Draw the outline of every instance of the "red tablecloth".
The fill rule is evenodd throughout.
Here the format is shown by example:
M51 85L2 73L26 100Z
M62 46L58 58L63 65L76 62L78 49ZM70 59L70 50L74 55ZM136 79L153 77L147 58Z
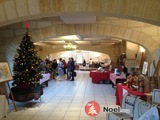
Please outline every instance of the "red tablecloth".
M44 83L46 81L50 80L50 75L52 74L48 73L47 74L43 74L42 73L43 77L44 78L40 79L40 84Z
M94 83L98 83L102 80L110 80L110 75L111 71L104 71L104 72L93 70L94 71L90 71L90 76L92 79L93 84Z
M122 106L123 93L123 89L127 90L127 92L133 95L138 96L141 98L141 99L146 101L147 97L145 94L138 91L135 91L131 89L126 86L119 84L117 84L116 93L115 92L116 98L116 105L118 105Z

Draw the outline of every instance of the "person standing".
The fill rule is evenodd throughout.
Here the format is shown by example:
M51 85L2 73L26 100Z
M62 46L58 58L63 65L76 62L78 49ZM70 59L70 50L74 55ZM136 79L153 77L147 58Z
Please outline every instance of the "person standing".
M71 64L70 62L71 66L71 80L69 81L74 81L74 77L75 77L74 73L75 67L74 60L75 59L71 58Z
M90 58L89 63L89 67L91 70L92 66L92 58Z
M67 64L67 80L70 80L71 78L71 58L69 58L69 60Z
M58 75L57 80L61 80L61 78L63 74L63 67L62 58L59 59L58 68Z
M42 60L39 61L41 61L40 66L43 73L44 75L46 71L46 62Z
M63 69L65 75L66 73L66 69L67 65L65 60L62 61L63 65Z
M86 62L84 58L83 64L83 68L85 71L86 67Z
M53 77L54 80L56 75L56 70L58 66L57 61L58 60L54 59L52 65Z
M84 68L86 66L86 62L84 58L83 64Z

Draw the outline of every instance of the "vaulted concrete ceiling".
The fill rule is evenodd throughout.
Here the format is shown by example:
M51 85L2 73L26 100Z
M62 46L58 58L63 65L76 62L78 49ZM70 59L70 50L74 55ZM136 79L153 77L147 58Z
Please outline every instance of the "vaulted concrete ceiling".
M123 0L119 1L115 0L58 0L0 0L0 14L1 12L0 21L0 44L5 45L9 44L12 50L14 45L18 45L21 40L23 34L26 32L25 28L25 24L27 21L30 25L30 34L32 35L33 41L37 43L37 42L41 41L46 42L51 42L51 38L69 35L79 35L81 39L74 42L77 44L81 44L86 43L93 45L97 44L99 45L104 44L108 42L107 40L113 40L118 39L116 42L120 40L125 40L133 42L143 46L152 54L154 53L154 49L160 48L160 27L159 29L160 21L160 10L158 6L160 1L156 0L137 0L133 1ZM92 40L97 38L96 42ZM58 43L53 43L58 46Z

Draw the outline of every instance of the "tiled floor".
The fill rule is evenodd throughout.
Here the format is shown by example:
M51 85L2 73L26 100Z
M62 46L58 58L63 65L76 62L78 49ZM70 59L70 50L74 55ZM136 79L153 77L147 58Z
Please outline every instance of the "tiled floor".
M76 81L65 81L67 80L59 81L51 80L48 87L44 87L44 93L41 98L41 103L40 100L34 101L32 106L32 101L23 103L16 103L18 108L19 109L16 113L11 105L9 110L6 118L3 118L3 120L106 120L106 114L107 113L103 112L103 107L110 106L116 106L115 103L115 91L111 86L111 84L94 84L91 82L91 78L89 76L89 72L87 71L77 71L77 76L75 80ZM88 116L85 112L85 105L90 101L95 101L99 103L101 107L101 111L100 112L96 117L92 117ZM65 79L65 76L62 77Z

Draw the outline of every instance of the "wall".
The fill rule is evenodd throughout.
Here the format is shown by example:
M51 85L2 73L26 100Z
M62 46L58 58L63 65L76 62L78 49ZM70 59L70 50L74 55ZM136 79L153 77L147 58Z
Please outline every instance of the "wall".
M155 60L156 66L157 64L160 59L160 49L155 49Z
M68 61L68 58L73 57L75 61L77 57L77 55L82 55L83 59L85 59L88 64L91 57L92 59L92 61L95 62L100 62L105 60L106 59L110 60L110 57L106 54L101 53L97 52L89 51L79 50L75 50L77 51L66 51L54 53L49 55L50 60L57 59L61 58L67 61Z
M113 67L115 67L117 62L117 58L120 56L121 52L121 45L120 43L118 44L111 45L109 46L104 45L98 46L100 45L95 46L87 45L79 46L78 45L77 50L81 50L79 51L84 50L98 52L106 54L110 57L112 61L111 63ZM52 53L54 54L55 53L64 51L63 46L59 46L52 48L54 47L48 46L37 46L36 48L38 51L38 55L44 60L47 58L45 57Z
M160 11L159 7L160 1L158 0L137 0L133 1L123 0L119 1L115 0L81 0L79 4L79 0L23 0L25 1L19 0L1 0L0 5L0 11L1 15L0 20L0 26L2 26L19 21L25 21L34 18L34 19L52 16L59 15L65 16L70 15L92 15L97 14L101 16L106 16L104 15L113 16L118 16L116 17L135 19L135 20L144 21L148 22L152 24L158 24L159 26L159 15Z
M83 25L82 26L76 25L60 25L52 26L49 24L50 27L34 31L35 35L34 36L36 41L42 40L43 37L55 34L55 36L78 33L87 34L109 35L128 40L130 40L136 43L144 45L148 49L149 49L152 56L154 59L154 52L153 52L155 48L159 48L160 44L160 27L142 22L132 21L136 19L138 20L145 21L159 25L159 16L160 10L158 6L159 1L148 1L144 0L131 2L127 2L124 0L122 2L118 2L114 0L107 0L105 1L97 0L81 1L82 7L80 4L76 4L80 2L76 0L61 1L59 2L56 0L25 0L25 2L19 2L22 0L2 0L0 6L0 13L2 13L0 20L0 25L3 26L22 21L25 21L38 18L48 17L52 17L56 15L68 15L65 13L71 14L75 14L80 13L78 14L84 15L88 14L98 16L102 16L97 18L98 22L103 24L99 24ZM14 41L10 41L6 47L0 46L4 49L1 52L0 60L8 60L12 63L13 54L16 48L17 43L13 44L11 43ZM9 31L2 29L1 31L1 35L4 35L6 32L6 36L17 35L13 37L12 36L12 40L16 39L18 42L17 36L21 33L19 29ZM116 17L123 17L133 19L131 20L115 18L111 17L109 21L105 16L109 13L113 13L110 16L120 15ZM39 25L43 26L50 22L55 23L51 21L47 22L41 22L40 21L38 25L35 21L31 21L33 26L39 27ZM110 52L105 49L103 50L98 50L105 47L95 47L96 49L92 47L91 50L96 51L94 50L105 51ZM117 52L111 52L111 54L115 56L111 58L115 60L118 55ZM4 40L3 42L7 41L3 36ZM22 25L24 29L24 24ZM127 5L127 7L123 7ZM102 15L103 12L103 16Z
M61 22L63 21L58 21L57 25L55 22L49 21L46 23L55 23L53 24L48 24L39 21L28 21L33 24L32 25L30 32L34 42L41 41L39 40L45 41L47 37L48 38L56 36L64 35L77 34L87 35L92 34L108 36L113 36L119 38L121 38L135 42L135 43L144 45L146 49L150 52L148 55L147 59L151 59L154 60L154 49L159 48L160 42L159 40L160 36L160 29L159 27L144 23L135 21L116 18L101 17L97 17L97 23L95 24L91 24L71 25L66 25ZM7 60L11 60L10 58L5 56L12 56L13 58L13 51L15 51L16 47L22 39L22 35L18 35L23 33L22 31L26 32L26 30L24 30L25 26L24 28L25 23L21 23L5 27L10 29L2 29L0 32L0 36L2 36L1 40L2 40L0 44L2 49L0 50L1 54L0 59ZM95 46L91 46L91 48L90 48L82 46L77 49L82 50L90 50L105 53L104 51L110 52L111 50L106 50L108 46L103 47L99 46L99 47ZM62 50L58 48L57 50L53 49L57 52L62 51ZM118 56L116 52L111 52L114 55ZM9 41L7 37L12 37ZM112 58L113 59L117 59L117 58L113 56ZM151 33L150 30L154 30ZM99 50L99 49L103 49L104 50ZM10 51L11 52L6 52L6 51ZM119 50L122 51L122 49ZM37 26L40 25L42 26ZM14 35L16 36L11 36ZM4 46L5 43L5 48ZM49 48L44 48L47 49Z
M138 55L138 49L139 51L138 47L139 48L137 44L129 42L127 42L126 47L127 48L126 51L127 59L134 59L135 61L136 58L137 53Z

